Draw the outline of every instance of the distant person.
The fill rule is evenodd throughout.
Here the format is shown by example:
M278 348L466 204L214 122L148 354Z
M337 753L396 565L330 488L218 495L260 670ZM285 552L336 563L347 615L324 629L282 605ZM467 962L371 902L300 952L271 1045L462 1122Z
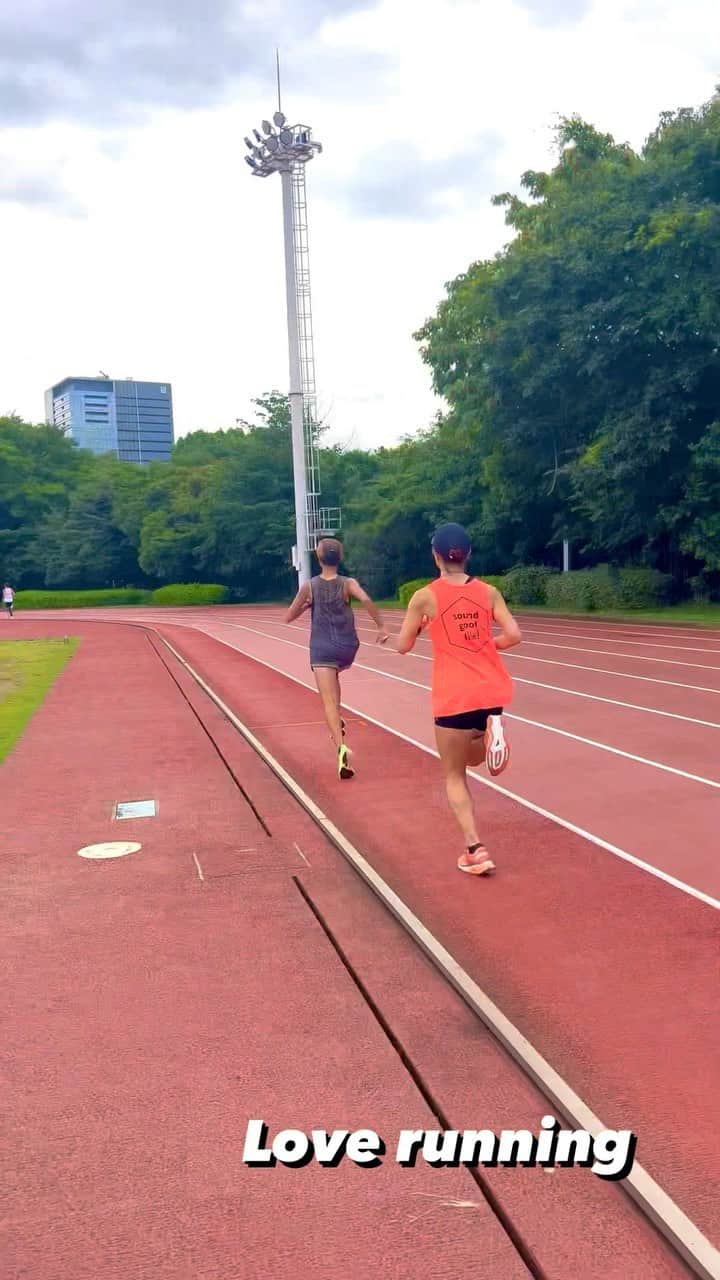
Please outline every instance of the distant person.
M484 875L496 869L478 833L466 775L468 767L485 763L494 777L506 769L510 754L501 715L512 699L513 683L498 652L520 643L521 631L498 590L466 573L472 547L467 532L457 524L446 524L436 530L432 542L433 557L441 576L412 596L395 646L400 654L410 653L421 631L425 628L433 648L432 701L437 746L445 778L447 798L466 841L466 850L457 861L459 870L474 875ZM493 639L493 620L500 627L501 635Z
M359 648L351 600L355 599L364 605L376 625L378 643L384 643L388 637L376 606L356 580L339 575L338 570L343 558L343 548L340 542L330 537L319 541L316 552L322 571L301 588L286 615L285 622L290 624L308 609L311 613L310 644L310 661L337 756L338 777L342 780L353 778L354 771L349 762L352 753L344 741L346 727L341 715L341 694L339 674L352 666Z
M2 600L9 617L13 617L14 611L14 605L15 593L13 588L9 584L4 584L2 590Z

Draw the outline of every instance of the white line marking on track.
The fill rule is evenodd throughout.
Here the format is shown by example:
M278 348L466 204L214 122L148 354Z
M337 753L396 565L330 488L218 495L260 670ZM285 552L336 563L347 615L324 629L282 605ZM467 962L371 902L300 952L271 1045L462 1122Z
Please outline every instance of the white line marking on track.
M712 788L720 790L720 782L715 781L621 749L544 723L511 713L505 711L505 718L543 730L635 762ZM356 662L353 668L370 672L390 680L398 682L430 692L430 686L392 673L376 667ZM305 650L306 646L241 624L229 624L241 629L246 630L261 637L296 648Z
M296 842L292 842L294 843L294 847L301 858L306 864L309 868L311 866L310 862Z
M193 852L192 854L200 881L204 881L204 877L202 869L197 855Z
M668 711L627 702L581 691L569 689L537 681L533 681L515 676L514 680L518 683L525 684L574 696L647 713L675 719L705 727L720 729L720 723L708 721Z
M593 649L582 646L572 646L534 641L528 641L523 637L522 643L535 647L550 648L574 652L591 653L606 657L613 656L631 661L641 661L697 669L714 670L720 673L720 665L702 664L672 659L660 658L636 654L615 654L610 651Z
M469 771L474 780L514 801L528 810L558 825L585 840L699 901L720 911L720 900L701 891L613 844L491 780L473 771ZM343 697L343 705L346 709L422 751L438 759L437 751L350 704ZM277 666L244 650L219 636L213 636L215 640L252 661L316 694L314 686L297 676L279 670Z
M514 682L548 690L561 692L568 695L605 703L624 708L693 723L703 727L720 729L720 722L712 722L681 714L603 696L591 693L531 680L513 675ZM432 663L432 658L428 655L411 652L405 656ZM376 645L361 641L362 646L372 649L377 649ZM357 628L362 631L369 631L369 628ZM392 654L393 649L384 651ZM593 668L584 668L588 670L597 670ZM299 631L303 629L290 627ZM540 659L537 661L548 661ZM646 677L635 677L641 679Z
M671 628L650 624L612 624L605 622L588 620L575 622L565 619L535 614L524 614L521 609L513 611L516 618L521 622L541 631L561 624L568 634L582 634L574 629L575 625L590 628L590 633L599 636L603 632L609 632L608 639L622 635L632 637L640 641L645 637L660 637L667 640L688 639L701 640L720 645L720 627L714 629L688 628L677 626Z
M702 686L634 673L567 662L559 659L549 659L510 650L504 653L504 657L516 661L530 662L611 676L624 679L700 692L720 697L720 688ZM263 625L271 625L281 627L287 626L275 617L261 619ZM358 625L357 631L372 633L372 628ZM419 636L418 642L429 646L430 642L427 637ZM426 655L412 652L407 656L426 659ZM233 626L243 625L227 621L222 625ZM628 657L625 655L608 653L604 656ZM301 627L294 627L299 631L306 631ZM597 696L583 693L579 696ZM650 711L655 709L647 708L639 708ZM540 682L524 681L529 684ZM578 692L567 690L561 690L565 692ZM553 687L541 685L539 687ZM617 705L624 705L621 701ZM393 634L400 633L394 630Z
M545 629L536 629L531 626L530 628L522 627L523 635L548 636L576 639L589 639L599 642L610 644L635 645L641 647L652 647L666 649L671 652L679 650L714 654L720 651L697 646L658 643L658 642L638 638L628 639L615 638L584 633Z
M534 656L507 651L507 656L515 660L526 661L595 673L604 674L620 678L632 680L712 694L720 697L720 688L715 688L674 681L632 673L565 662L557 659L547 659Z

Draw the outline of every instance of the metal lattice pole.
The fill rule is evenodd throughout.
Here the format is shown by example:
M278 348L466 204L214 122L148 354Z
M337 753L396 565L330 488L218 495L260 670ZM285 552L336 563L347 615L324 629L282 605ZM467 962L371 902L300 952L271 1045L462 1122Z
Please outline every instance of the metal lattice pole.
M307 515L306 546L309 552L315 549L320 531L319 506L320 489L317 411L308 240L307 207L304 165L295 165L291 172L292 186L294 257L301 375L303 400L304 452L306 484L306 511Z
M263 121L263 135L253 129L256 142L244 138L251 155L245 157L255 176L266 177L280 172L282 182L290 381L290 402L296 521L296 564L300 586L310 578L310 555L321 535L337 531L340 525L340 511L320 509L320 489L317 408L309 262L305 165L322 146L312 140L310 128L302 125L287 126L285 117L279 109L273 118L277 132L268 121Z

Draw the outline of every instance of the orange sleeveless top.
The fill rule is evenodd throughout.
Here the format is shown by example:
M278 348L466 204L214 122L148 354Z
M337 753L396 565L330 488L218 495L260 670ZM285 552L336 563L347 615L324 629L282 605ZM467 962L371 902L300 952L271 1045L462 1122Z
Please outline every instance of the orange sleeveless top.
M454 585L440 577L429 586L435 597L437 609L436 616L425 628L433 648L432 708L434 717L457 715L467 712L507 706L512 699L513 683L493 640L493 617L490 587L475 578L464 584Z

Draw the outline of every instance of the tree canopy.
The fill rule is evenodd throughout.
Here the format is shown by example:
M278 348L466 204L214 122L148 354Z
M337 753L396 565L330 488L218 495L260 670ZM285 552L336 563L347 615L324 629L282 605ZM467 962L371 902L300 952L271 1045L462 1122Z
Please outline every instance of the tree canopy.
M503 558L538 558L566 535L590 556L644 560L677 573L683 556L707 563L718 558L712 511L718 504L717 436L720 411L720 97L700 109L665 114L639 155L575 117L558 126L559 161L551 173L526 172L521 181L527 200L508 194L497 197L516 236L501 255L475 265L448 286L446 299L418 335L436 387L451 405L445 422L473 438L478 533L489 554L500 552Z

